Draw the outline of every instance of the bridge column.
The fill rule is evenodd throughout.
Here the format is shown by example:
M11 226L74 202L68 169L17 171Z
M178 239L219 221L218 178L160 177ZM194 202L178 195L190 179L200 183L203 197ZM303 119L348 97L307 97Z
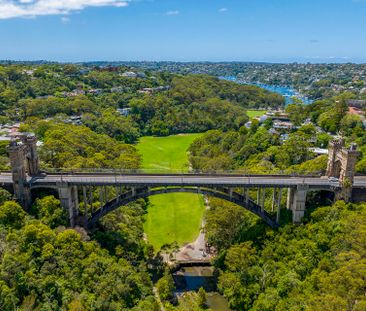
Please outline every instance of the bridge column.
M69 216L70 224L71 227L75 227L76 223L76 219L78 215L78 206L79 204L78 199L78 195L77 186L69 186L67 182L59 182L61 183L57 183L57 187L60 201L63 208L65 208L68 212Z
M228 193L229 191L229 196L231 200L233 196L233 189L231 188L230 187Z
M276 219L276 223L278 224L280 220L280 212L281 206L282 192L282 188L279 188L277 200L277 208Z
M249 203L249 189L248 188L244 188L245 201L248 206Z
M83 193L84 209L84 221L85 227L87 227L88 221L88 203L87 194L87 190L86 186L83 186L82 189Z
M261 192L261 202L260 207L261 205L261 210L264 211L265 205L265 200L266 188L263 188Z
M273 189L272 200L272 206L271 208L273 214L275 206L276 200L276 194L277 188L275 188Z
M287 197L287 209L290 210L291 210L293 205L293 201L295 189L291 188L288 188Z
M306 205L306 199L308 190L308 186L302 185L298 185L298 186L294 193L293 200L292 208L293 216L293 223L301 223L303 217L305 213Z
M87 187L89 188L89 197L90 211L92 215L94 211L93 202L93 193L92 186Z

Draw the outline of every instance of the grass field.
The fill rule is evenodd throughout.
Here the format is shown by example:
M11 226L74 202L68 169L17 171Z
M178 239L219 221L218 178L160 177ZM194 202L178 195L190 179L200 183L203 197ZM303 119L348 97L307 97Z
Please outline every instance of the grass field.
M187 154L187 149L194 140L202 134L182 134L180 135L176 135L165 137L142 137L139 142L137 148L143 157L142 167L145 169L158 170L166 171L164 170L179 170L188 171L189 165Z
M253 118L264 115L267 112L264 110L247 110L247 114L249 118Z
M171 193L161 195L151 196L149 199L151 204L148 211L144 225L144 230L150 243L154 246L155 251L160 250L161 246L165 244L169 244L175 241L180 245L194 241L198 235L205 210L203 197L195 194L183 193ZM187 152L189 145L201 134L186 134L166 137L142 137L137 147L143 158L142 168L147 169L151 169L161 171L178 170L187 171L189 167Z
M149 197L151 205L148 210L144 227L145 232L149 241L154 247L155 251L158 251L162 245L172 243L175 241L180 245L194 241L198 236L205 209L204 204L203 197L199 195L186 193L175 193L173 194L166 194L153 196Z

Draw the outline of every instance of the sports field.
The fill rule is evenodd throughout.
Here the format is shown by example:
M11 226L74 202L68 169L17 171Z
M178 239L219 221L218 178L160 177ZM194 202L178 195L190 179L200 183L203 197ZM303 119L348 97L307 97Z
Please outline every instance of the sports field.
M150 199L151 206L149 207L144 228L146 234L149 241L154 247L155 251L157 251L165 244L170 244L176 241L180 247L181 246L195 240L199 234L203 215L205 210L203 196L201 195L185 193L173 193L169 194L151 196Z
M148 240L154 247L155 251L159 251L162 245L172 243L175 241L180 245L194 241L198 236L202 220L205 210L203 197L195 194L183 193L173 193L153 196L149 198L150 204L144 225L144 229ZM201 134L185 134L166 137L142 137L137 147L143 158L143 163L142 167L145 169L161 171L188 171L189 167L187 148Z
M189 167L187 149L194 140L202 134L180 134L166 137L153 137L149 136L141 138L137 147L138 151L142 154L143 158L142 168L148 170L167 171L171 170L188 171Z
M253 118L264 115L267 112L264 110L247 110L247 112L246 112L248 116L250 119Z

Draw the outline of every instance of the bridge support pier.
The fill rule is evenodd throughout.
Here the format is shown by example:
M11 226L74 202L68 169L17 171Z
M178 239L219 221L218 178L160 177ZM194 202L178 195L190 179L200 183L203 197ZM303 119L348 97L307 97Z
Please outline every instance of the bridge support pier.
M294 196L294 189L292 188L288 188L287 195L287 209L290 210L292 209L293 200Z
M273 189L272 198L272 204L271 208L273 214L274 211L276 202L276 194L277 188L275 188Z
M306 199L308 190L308 186L300 185L298 185L296 189L290 188L288 192L287 203L287 208L292 210L293 216L293 223L297 224L301 223L303 217L305 213L306 205Z
M67 210L69 215L70 226L75 227L78 214L78 208L79 204L78 199L78 193L77 186L70 186L66 183L60 182L62 183L57 184L59 199L61 203L61 206Z
M261 206L261 210L264 211L265 205L265 200L266 188L263 188L261 192L261 201L259 205Z

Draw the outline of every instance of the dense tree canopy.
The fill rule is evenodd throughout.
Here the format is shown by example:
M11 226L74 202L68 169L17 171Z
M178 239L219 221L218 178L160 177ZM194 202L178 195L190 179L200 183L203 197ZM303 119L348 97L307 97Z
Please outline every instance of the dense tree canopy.
M76 126L59 123L60 124L51 124L44 134L44 143L40 151L41 157L45 165L52 168L104 168L127 169L135 169L139 167L140 158L134 146L121 143L106 135L102 134L98 134L86 127L82 126Z
M94 241L90 241L85 232L68 229L58 226L63 224L63 218L49 211L60 211L60 203L52 197L47 197L37 200L34 207L35 214L41 220L36 220L26 214L19 205L13 202L6 202L0 206L0 310L9 311L19 308L26 310L36 309L43 310L123 310L127 309L142 310L157 310L157 306L152 294L152 283L143 265L133 266L124 258L111 255ZM57 229L52 230L47 224Z
M365 246L364 242L366 232L364 226L366 214L366 208L364 204L356 205L339 202L332 206L320 208L313 212L309 223L302 226L287 225L276 232L269 230L263 231L254 238L256 245L248 240L230 247L225 254L224 264L220 266L223 270L219 278L219 288L228 299L231 307L237 310L364 310L365 304L364 289L366 285L365 276Z

